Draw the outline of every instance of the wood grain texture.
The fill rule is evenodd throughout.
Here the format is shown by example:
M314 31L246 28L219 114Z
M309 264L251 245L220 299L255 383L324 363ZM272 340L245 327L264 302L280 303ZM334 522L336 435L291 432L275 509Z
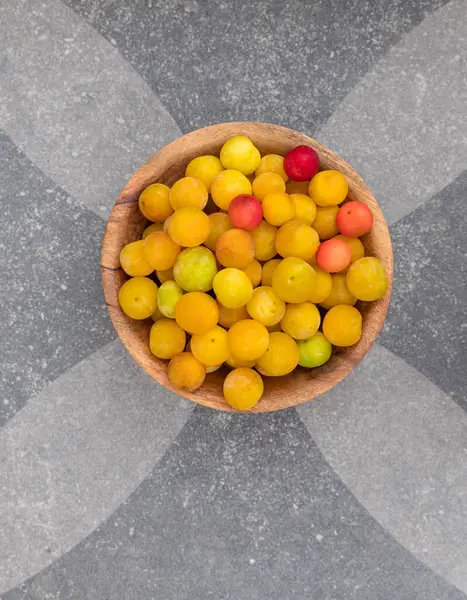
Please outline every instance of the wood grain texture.
M250 412L268 412L287 408L301 404L323 394L337 384L356 367L374 343L387 314L393 279L393 262L392 247L387 224L374 196L359 175L343 160L330 150L308 136L281 126L259 123L238 122L215 125L189 133L166 146L137 171L120 194L109 217L103 242L101 263L104 293L111 320L122 342L139 365L158 382L180 395L210 408L227 411L234 411L225 403L222 392L222 384L226 371L220 370L207 376L204 385L193 393L175 388L167 378L167 362L158 359L150 353L148 341L152 321L134 322L121 311L118 301L118 291L127 277L120 267L119 254L124 245L140 238L147 222L138 209L138 198L143 189L152 183L161 182L170 186L183 175L189 161L202 154L218 154L224 142L234 135L245 135L251 138L262 154L273 153L284 155L295 146L303 144L313 146L319 154L322 169L337 169L346 175L349 185L348 199L362 201L371 208L374 218L373 231L362 239L366 254L378 257L385 266L390 286L384 298L372 303L359 302L357 306L363 314L363 335L355 346L335 352L328 363L319 369L310 370L299 368L287 376L278 378L264 377L265 387L263 398Z

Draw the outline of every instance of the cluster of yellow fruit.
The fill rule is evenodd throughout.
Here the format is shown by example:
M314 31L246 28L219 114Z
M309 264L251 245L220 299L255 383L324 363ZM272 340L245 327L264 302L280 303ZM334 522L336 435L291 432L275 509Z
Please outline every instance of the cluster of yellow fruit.
M348 186L345 176L337 171L318 171L319 163L315 150L303 146L295 149L285 157L275 154L262 156L249 138L237 136L224 143L219 157L211 155L197 156L187 165L185 175L170 187L157 182L146 188L139 197L139 209L152 224L146 228L140 240L129 243L120 252L121 267L131 278L122 285L119 295L120 305L125 314L134 319L153 318L149 341L151 351L157 358L169 360L168 377L175 386L193 391L202 385L205 375L226 365L230 369L223 386L225 401L236 409L247 410L259 401L263 393L263 376L286 376L299 365L308 368L319 367L329 360L333 346L344 347L358 343L362 333L362 315L354 306L357 300L371 301L382 297L388 288L384 267L378 259L364 256L364 246L357 236L372 226L372 215L350 206L341 216L342 228L338 227L339 206L347 198ZM352 235L342 235L343 228Z

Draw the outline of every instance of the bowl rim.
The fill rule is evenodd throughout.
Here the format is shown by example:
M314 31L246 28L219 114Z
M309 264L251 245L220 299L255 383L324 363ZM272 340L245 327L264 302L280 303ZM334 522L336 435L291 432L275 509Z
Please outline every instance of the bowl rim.
M113 325L119 338L138 365L159 383L178 395L210 408L231 412L269 412L281 410L302 404L322 395L340 382L355 369L373 345L384 323L388 311L393 281L393 258L392 245L386 220L376 199L360 175L340 156L311 137L298 131L279 125L260 122L239 122L235 121L212 125L192 131L179 137L162 148L154 154L134 173L117 198L109 215L102 243L101 270L105 301ZM238 411L227 405L219 405L199 392L204 386L193 392L173 386L167 377L161 377L157 369L152 367L149 361L135 350L133 342L135 328L141 327L141 322L134 321L132 330L127 326L126 319L118 303L118 290L121 286L122 272L119 261L114 259L119 255L121 247L115 236L115 225L125 214L126 205L135 205L138 201L140 192L135 194L136 188L141 189L141 182L145 182L144 187L156 181L151 174L157 165L170 155L178 156L184 146L201 138L213 137L218 141L224 141L233 135L246 135L252 131L262 135L277 132L289 137L296 146L302 144L312 146L326 162L340 163L339 170L351 179L364 193L372 205L373 216L385 239L385 256L380 258L384 262L388 280L388 290L383 298L373 303L378 305L378 310L372 312L370 335L366 335L365 343L361 341L352 347L352 352L340 356L346 356L347 360L340 360L339 369L334 369L324 372L320 369L310 369L310 378L317 382L316 373L320 375L317 393L298 390L292 399L287 396L274 403L260 401L256 406L247 411Z

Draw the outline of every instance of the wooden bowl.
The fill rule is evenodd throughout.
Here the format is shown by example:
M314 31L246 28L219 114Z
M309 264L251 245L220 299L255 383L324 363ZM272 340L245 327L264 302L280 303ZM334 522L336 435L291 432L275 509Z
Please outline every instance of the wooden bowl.
M226 372L222 369L207 376L204 385L193 393L175 388L167 377L167 362L158 359L151 354L148 343L151 320L135 321L126 316L119 307L118 292L127 277L120 267L119 254L124 245L139 238L148 223L139 211L138 198L143 189L152 183L161 182L170 186L183 175L188 162L197 156L205 154L218 154L225 141L236 134L250 137L262 154L275 153L284 155L297 145L311 145L319 154L322 169L336 169L345 174L349 184L349 199L362 201L371 208L374 218L373 231L363 238L366 254L380 258L385 266L389 282L389 288L384 298L376 302L356 304L363 314L363 333L359 342L350 348L338 350L323 367L311 370L299 368L287 376L276 378L264 377L264 394L260 402L248 412L269 412L301 404L323 394L337 384L357 366L374 342L383 324L388 308L393 276L392 246L386 222L376 200L362 179L348 164L334 153L308 136L284 127L261 123L238 122L215 125L187 134L168 145L149 159L133 176L121 193L109 217L103 243L101 263L105 299L112 322L121 340L137 363L157 381L178 394L205 406L225 411L232 411L223 398L222 385Z

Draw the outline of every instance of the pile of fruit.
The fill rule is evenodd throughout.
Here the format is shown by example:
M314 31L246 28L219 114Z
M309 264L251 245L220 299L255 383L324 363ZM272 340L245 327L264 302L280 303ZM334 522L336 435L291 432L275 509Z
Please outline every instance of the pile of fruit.
M150 351L158 358L168 360L168 376L173 385L193 391L202 385L206 375L225 365L230 369L224 380L223 391L226 402L237 410L248 410L259 401L263 393L263 376L274 377L287 375L297 367L314 368L324 365L331 356L333 347L347 347L357 343L362 335L362 315L355 306L357 300L368 302L383 298L388 286L385 268L376 257L366 257L360 237L370 232L374 218L368 206L358 201L347 201L348 185L345 175L335 170L319 170L319 158L313 147L297 146L284 157L274 154L262 156L249 137L235 136L223 145L219 156L207 155L194 158L186 167L185 176L169 187L161 183L149 185L138 198L141 213L152 223L143 232L142 239L128 244L121 251L120 260L123 270L131 277L120 288L119 301L124 313L134 319L153 319L149 340Z

